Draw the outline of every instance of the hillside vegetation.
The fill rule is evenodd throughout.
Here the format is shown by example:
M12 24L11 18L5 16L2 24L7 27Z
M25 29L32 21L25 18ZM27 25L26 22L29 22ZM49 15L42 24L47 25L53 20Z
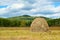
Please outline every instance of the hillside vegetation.
M35 17L27 15L21 15L23 16L19 16L7 18L0 18L0 27L29 27L34 19L39 17L40 18L45 18L48 23L49 26L60 26L60 18L56 19L53 19L40 16L36 17L35 15Z

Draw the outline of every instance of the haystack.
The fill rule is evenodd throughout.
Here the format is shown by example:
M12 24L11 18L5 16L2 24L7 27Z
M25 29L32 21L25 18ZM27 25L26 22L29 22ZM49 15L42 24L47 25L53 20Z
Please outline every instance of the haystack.
M44 32L49 30L49 27L47 21L43 18L37 18L32 22L31 27L31 31L36 32L44 31Z

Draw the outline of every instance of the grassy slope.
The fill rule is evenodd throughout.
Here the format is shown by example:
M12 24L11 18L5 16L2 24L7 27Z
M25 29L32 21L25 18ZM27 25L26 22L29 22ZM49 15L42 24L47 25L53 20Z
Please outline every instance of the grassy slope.
M15 20L19 20L17 21L24 20L32 20L36 18L41 18L39 17L43 18L47 19L47 20L51 18L48 18L40 16L36 17L35 15L35 17L31 16L17 16L15 17L11 17L7 19Z

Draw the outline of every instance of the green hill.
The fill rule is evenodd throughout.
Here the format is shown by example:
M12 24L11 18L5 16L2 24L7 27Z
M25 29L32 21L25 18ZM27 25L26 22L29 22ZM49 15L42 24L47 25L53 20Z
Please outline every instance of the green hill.
M23 15L21 16L19 16L7 18L7 19L14 20L19 20L17 21L24 20L34 20L36 18L45 18L47 20L52 19L50 18L45 17L41 16L36 17L38 16L33 17L35 16Z

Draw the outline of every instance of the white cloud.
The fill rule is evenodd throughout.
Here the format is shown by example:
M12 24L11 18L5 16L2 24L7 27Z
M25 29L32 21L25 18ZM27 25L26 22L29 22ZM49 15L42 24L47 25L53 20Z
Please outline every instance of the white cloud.
M7 8L0 8L0 15L5 14L7 12Z
M60 13L56 13L51 15L46 15L46 17L53 18L60 18Z
M55 8L54 11L56 12L60 12L60 6L59 6Z
M6 14L10 14L11 15L14 16L15 13L16 15L21 15L21 14L29 14L29 15L33 15L33 16L46 16L46 17L53 17L53 16L56 16L57 17L58 15L60 15L60 6L57 7L54 7L54 5L53 5L53 1L49 1L49 0L31 0L29 1L29 0L2 0L0 1L0 5L8 5L8 8L2 8L2 9L0 8L0 16L2 14L6 15ZM38 12L45 12L45 11L49 11L49 12L55 12L50 14L48 13L49 15L45 15L45 13L38 13ZM34 2L33 2L34 1ZM13 14L13 15L12 15ZM59 17L60 17L60 16Z
M11 10L12 9L17 9L25 7L24 6L24 4L22 3L17 3L10 5Z
M10 5L16 3L22 3L24 1L20 0L0 0L0 5Z

